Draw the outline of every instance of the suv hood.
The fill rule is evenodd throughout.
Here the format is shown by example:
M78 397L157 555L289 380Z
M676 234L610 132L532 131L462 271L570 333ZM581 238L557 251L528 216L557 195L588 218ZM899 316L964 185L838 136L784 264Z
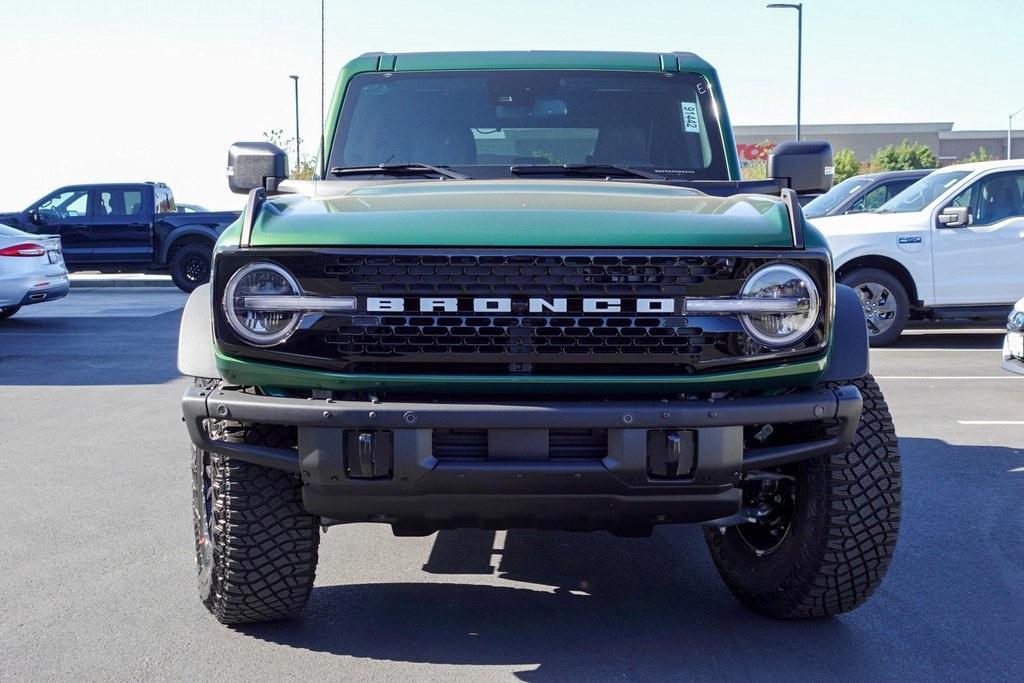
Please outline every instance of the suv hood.
M332 181L318 183L313 199L296 195L277 195L268 200L254 225L251 246L388 246L639 247L793 247L792 231L786 206L778 197L759 195L736 195L726 198L712 197L690 189L630 182L565 180L451 181L395 181L375 184ZM224 236L222 243L238 239L238 222Z
M809 223L815 227L827 237L843 235L861 235L878 234L894 232L906 232L920 227L919 212L895 213L882 213L864 212L866 213L847 214L836 216L808 219Z

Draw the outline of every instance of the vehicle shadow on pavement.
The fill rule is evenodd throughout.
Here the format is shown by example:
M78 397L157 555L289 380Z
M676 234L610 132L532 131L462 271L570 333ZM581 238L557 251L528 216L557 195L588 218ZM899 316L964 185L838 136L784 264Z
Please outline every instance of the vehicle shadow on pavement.
M182 377L176 368L180 309L148 317L86 317L68 318L15 317L5 321L0 330L0 385L19 386L58 386L162 384Z
M1005 332L988 331L978 331L945 329L941 331L930 331L925 334L904 334L888 348L925 349L982 350L1001 349Z
M385 661L474 665L522 666L516 676L528 681L580 678L730 678L788 674L806 679L866 679L925 674L943 677L957 671L989 672L999 678L1017 669L1017 630L1024 599L1015 587L1024 584L1024 547L994 541L1024 524L1019 502L1024 483L1024 448L950 444L937 439L901 438L905 471L903 526L894 564L878 593L861 609L839 618L808 621L776 621L751 612L733 598L717 576L699 527L660 527L649 539L620 539L605 533L580 534L532 531L507 531L503 547L495 548L495 532L468 530L439 532L424 566L425 582L317 586L303 617L297 621L236 627L238 631L259 639L312 651Z
M729 648L760 648L766 672L787 668L793 641L826 639L849 656L857 657L857 640L840 620L804 624L774 622L742 608L719 582L698 528L661 529L650 539L619 539L605 533L583 534L510 530L498 555L497 575L532 586L499 586L449 582L341 585L316 588L303 620L285 625L246 626L238 629L261 639L306 649L371 659L464 665L524 665L517 675L524 681L582 678L667 678L716 676L729 669ZM462 530L438 533L437 541L445 550L430 554L434 568L449 564L458 575L475 566L483 575L489 573L493 532ZM465 548L486 550L475 556Z

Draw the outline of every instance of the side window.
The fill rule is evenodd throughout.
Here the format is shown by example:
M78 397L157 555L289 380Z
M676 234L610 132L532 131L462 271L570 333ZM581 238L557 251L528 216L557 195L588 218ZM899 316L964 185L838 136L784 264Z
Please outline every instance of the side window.
M54 221L87 216L89 212L89 191L84 190L69 190L56 193L48 197L33 208L37 211L41 218L47 221Z
M175 208L170 193L167 189L160 187L156 187L154 190L154 198L155 202L154 213L171 213L175 211Z
M141 190L108 189L99 191L96 212L97 217L129 217L143 214L143 195Z
M950 204L950 206L959 207L966 207L972 210L970 212L973 216L974 210L973 200L976 190L979 184L975 183L964 190L955 197Z
M974 207L972 225L989 225L1011 217L1024 216L1024 198L1021 191L1024 186L1024 172L1010 172L988 175L975 184L976 194L972 199Z
M898 181L894 181L886 184L887 190L887 200L893 198L915 182L912 180L902 180Z
M889 196L886 185L881 185L869 191L855 202L847 211L847 213L856 213L869 211L873 211L878 208L888 200Z

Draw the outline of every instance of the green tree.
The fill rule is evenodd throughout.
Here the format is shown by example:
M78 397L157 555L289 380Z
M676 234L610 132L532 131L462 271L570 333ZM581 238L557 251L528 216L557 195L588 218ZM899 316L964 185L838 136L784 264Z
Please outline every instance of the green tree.
M964 159L961 160L962 163L969 163L989 161L994 160L994 156L987 152L986 147L982 146L979 149L973 152Z
M316 161L314 156L306 155L302 155L302 158L294 162L289 174L289 178L293 179L306 180L312 179L315 173L316 165ZM295 137L284 139L284 129L272 129L263 133L264 139L273 144L288 152L294 149L295 143ZM304 140L300 139L300 145Z
M904 139L899 145L889 145L877 150L871 161L871 165L883 170L904 170L937 168L938 161L935 155L927 145L922 144Z
M857 159L855 153L850 149L843 149L834 155L834 183L838 183L853 176L858 175L861 171L861 164Z
M741 178L744 180L758 180L767 178L767 162L762 160L756 160L741 164Z

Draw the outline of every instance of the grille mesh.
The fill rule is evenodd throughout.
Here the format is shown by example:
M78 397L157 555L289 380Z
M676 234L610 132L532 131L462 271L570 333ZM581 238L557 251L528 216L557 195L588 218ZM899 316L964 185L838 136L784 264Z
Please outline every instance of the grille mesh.
M499 356L535 353L537 362L573 362L574 358L673 357L675 362L689 363L698 359L706 348L722 343L724 336L689 325L685 317L585 314L514 315L527 312L525 300L515 301L511 314L476 314L355 315L336 318L338 326L323 339L341 355L390 356L397 354L467 354ZM649 255L532 255L410 255L340 256L335 263L325 264L325 274L341 279L357 294L406 297L517 297L679 297L710 280L730 279L738 259Z

